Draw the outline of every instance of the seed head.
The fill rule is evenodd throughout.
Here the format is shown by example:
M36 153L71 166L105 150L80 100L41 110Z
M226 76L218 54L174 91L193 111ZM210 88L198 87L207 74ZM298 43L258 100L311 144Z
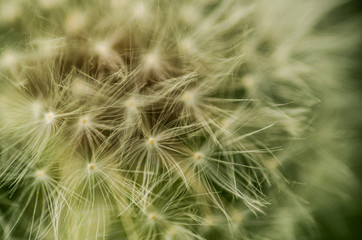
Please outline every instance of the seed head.
M145 70L155 70L160 69L161 65L161 60L158 52L154 51L152 52L150 52L144 55L143 62Z
M45 114L45 122L48 124L52 124L55 120L56 116L55 115L53 112L49 112Z
M156 141L154 137L149 137L148 139L148 143L150 146L154 146L156 143Z
M203 157L203 156L200 152L196 152L194 155L194 159L197 161L202 159Z
M14 67L16 64L18 60L18 54L11 50L5 50L0 56L0 69L4 69Z
M157 216L155 213L151 213L149 214L149 218L152 222L153 221L157 220L158 217Z
M91 171L95 170L95 164L94 163L90 163L89 165L88 163L88 170Z
M40 179L44 177L45 176L45 172L42 170L37 170L36 173L37 178L41 178Z
M79 10L72 12L66 17L65 24L65 26L64 26L67 33L72 34L77 34L84 29L86 25L88 20L86 14L83 12Z

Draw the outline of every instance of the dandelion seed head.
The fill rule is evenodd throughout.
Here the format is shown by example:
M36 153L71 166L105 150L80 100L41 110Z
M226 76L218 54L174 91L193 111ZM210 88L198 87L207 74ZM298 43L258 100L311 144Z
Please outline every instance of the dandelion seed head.
M147 141L147 143L151 146L155 146L156 144L156 139L153 137L149 137Z
M25 205L24 211L11 207L5 220L11 220L9 235L4 237L71 239L107 238L152 239L205 239L209 237L251 239L277 232L269 224L289 222L291 230L307 218L301 215L318 209L310 199L307 188L294 188L287 182L290 175L297 182L307 182L309 186L315 186L315 175L335 173L324 165L336 163L334 157L322 162L315 156L299 165L294 153L318 154L328 151L308 151L303 142L322 148L320 144L312 144L338 129L332 123L325 132L323 114L336 96L328 93L331 89L340 89L336 79L345 76L338 73L339 59L330 56L346 50L352 40L341 40L346 31L341 31L338 36L323 30L316 34L329 20L321 23L323 11L328 12L335 6L329 0L313 1L273 1L225 0L172 1L118 0L97 1L35 0L38 7L32 7L24 0L8 0L0 2L0 26L9 36L1 37L0 74L0 171L0 182L15 185L28 175L38 186L24 189L19 204ZM295 239L294 230L287 237L275 235L272 239ZM311 207L298 203L305 196ZM255 222L257 227L250 232L246 226ZM7 192L8 185L3 185L0 190ZM33 166L51 166L35 170ZM325 104L316 105L317 97ZM311 141L294 141L308 137ZM27 229L22 237L19 229ZM287 163L280 169L280 161ZM114 219L116 210L121 215ZM21 194L14 194L14 201ZM17 227L25 222L30 225Z
M129 108L134 108L135 107L135 103L133 101L129 101L128 100L127 105Z
M255 88L256 84L256 80L253 76L249 75L246 75L242 78L241 82L244 87L248 90L251 90Z
M144 55L143 62L145 69L149 70L150 69L158 69L161 65L161 63L159 53L158 53L155 51L151 52L150 52Z
M199 152L195 152L197 153L194 153L194 159L197 161L201 160L202 158L203 160L203 154Z
M45 120L47 124L49 124L53 123L56 117L54 113L53 112L49 112L45 114Z
M90 163L90 165L89 163L87 167L89 171L91 171L95 170L95 164L94 163Z
M71 12L66 18L65 23L65 29L67 33L72 34L76 34L78 33L85 28L86 25L88 20L86 15L85 13L78 10L78 11Z
M185 93L183 96L184 101L187 102L191 100L191 95L189 93Z
M137 110L137 100L133 97L129 98L125 103L125 105L128 110L135 111Z
M4 3L0 5L0 19L5 22L12 22L16 20L21 14L22 11L21 6L17 1L7 1L6 4Z
M0 57L0 68L10 68L15 66L18 60L18 56L14 51L10 50L7 50L3 52Z
M148 215L148 219L152 222L156 221L158 219L158 215L155 213L149 213Z
M35 174L38 179L44 179L45 175L45 171L43 170L36 170Z
M194 91L186 91L182 96L182 100L186 106L190 106L189 107L197 105L196 104L196 92Z
M84 128L89 126L90 125L90 121L88 116L83 116L81 117L80 117L79 121L80 127Z
M105 57L110 56L110 55L112 51L112 47L110 43L110 42L103 40L105 41L100 41L95 43L93 47L94 50L97 55L100 56Z

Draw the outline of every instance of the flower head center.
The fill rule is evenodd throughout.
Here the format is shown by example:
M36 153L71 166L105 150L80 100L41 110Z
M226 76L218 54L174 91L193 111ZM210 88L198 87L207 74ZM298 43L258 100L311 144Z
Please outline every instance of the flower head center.
M55 118L55 114L53 112L49 112L45 114L45 120L47 124L49 124L53 122Z
M90 163L89 165L88 163L88 169L89 171L93 171L95 168L95 164L94 163Z
M153 146L153 144L154 146L156 142L155 138L151 137L148 139L148 143Z
M196 160L200 160L204 157L203 156L200 152L196 152L194 155L194 159Z
M36 176L39 178L43 178L45 176L45 172L42 170L37 170L36 172Z

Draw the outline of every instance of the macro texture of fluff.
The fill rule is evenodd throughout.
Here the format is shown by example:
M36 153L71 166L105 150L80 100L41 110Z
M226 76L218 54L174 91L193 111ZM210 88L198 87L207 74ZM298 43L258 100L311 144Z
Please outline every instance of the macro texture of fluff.
M354 186L354 179L348 167L348 140L344 139L339 109L349 102L349 95L344 86L348 78L346 71L350 63L347 57L358 37L352 34L355 25L349 22L328 24L328 14L343 2L336 0L221 0L183 0L177 1L155 0L78 0L5 0L0 3L0 219L0 239L83 240L87 239L162 240L220 239L251 240L312 239L318 235L318 225L314 220L316 216L328 223L332 215L339 216L337 206L348 198L348 193Z

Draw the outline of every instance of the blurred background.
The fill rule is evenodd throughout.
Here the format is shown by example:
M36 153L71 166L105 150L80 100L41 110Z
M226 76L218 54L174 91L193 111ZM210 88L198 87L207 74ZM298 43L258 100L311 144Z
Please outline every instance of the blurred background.
M357 190L351 197L349 203L344 206L343 212L345 213L340 222L345 224L345 226L338 226L340 230L335 229L334 226L329 226L325 224L319 219L316 220L320 222L320 240L355 240L362 239L362 40L360 37L359 49L353 54L352 58L354 58L356 63L351 73L353 81L349 87L355 91L357 104L351 107L346 106L346 112L349 112L345 116L352 125L347 127L351 133L350 137L353 138L354 146L354 150L351 156L352 169L359 180ZM339 9L334 13L337 21L341 21L352 18L359 22L360 29L360 36L362 36L362 0L352 0ZM336 233L336 231L341 231L343 232Z

